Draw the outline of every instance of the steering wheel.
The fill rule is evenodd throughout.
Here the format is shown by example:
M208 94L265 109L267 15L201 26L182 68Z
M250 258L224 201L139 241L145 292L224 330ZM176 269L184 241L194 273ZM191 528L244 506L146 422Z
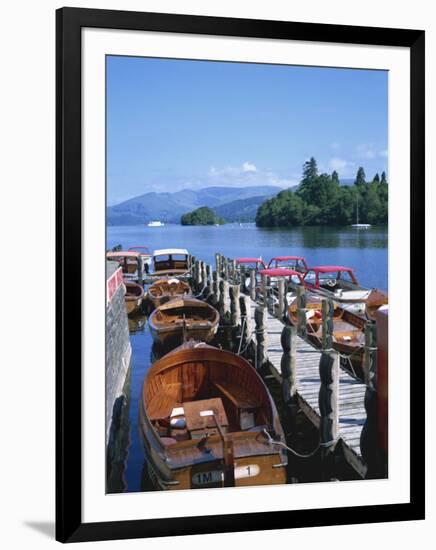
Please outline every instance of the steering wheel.
M335 279L329 279L325 281L325 284L328 286L333 288L334 287L337 285L337 280Z

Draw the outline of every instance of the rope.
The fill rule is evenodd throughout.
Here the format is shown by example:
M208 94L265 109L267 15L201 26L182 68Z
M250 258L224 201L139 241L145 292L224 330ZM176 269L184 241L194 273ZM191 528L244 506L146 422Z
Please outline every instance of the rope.
M313 456L318 452L320 448L327 448L332 446L337 443L338 439L331 440L326 442L322 442L320 441L315 449L309 453L305 454L299 453L284 443L283 442L274 440L267 430L264 428L263 432L267 438L269 445L276 445L284 448L299 458L309 458Z

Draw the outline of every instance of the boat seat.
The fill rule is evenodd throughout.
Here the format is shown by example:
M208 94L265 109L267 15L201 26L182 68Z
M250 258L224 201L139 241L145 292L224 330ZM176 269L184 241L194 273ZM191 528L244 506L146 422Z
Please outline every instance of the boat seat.
M250 409L257 408L259 405L258 401L243 387L239 385L225 381L220 381L218 382L214 381L213 383L216 388L239 409Z
M182 385L179 381L178 383L167 384L159 391L154 395L147 405L147 412L148 416L151 421L169 418L173 408L182 406Z

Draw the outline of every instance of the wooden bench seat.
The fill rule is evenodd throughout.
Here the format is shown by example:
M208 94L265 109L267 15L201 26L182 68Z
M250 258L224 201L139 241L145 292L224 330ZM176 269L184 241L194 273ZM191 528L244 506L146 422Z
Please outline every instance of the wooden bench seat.
M231 383L224 381L216 382L215 380L214 386L228 399L239 409L252 409L258 407L259 405L258 401L244 388L242 386Z
M154 395L147 405L147 413L150 420L160 420L169 418L173 408L181 406L181 397L182 385L179 383L168 384Z

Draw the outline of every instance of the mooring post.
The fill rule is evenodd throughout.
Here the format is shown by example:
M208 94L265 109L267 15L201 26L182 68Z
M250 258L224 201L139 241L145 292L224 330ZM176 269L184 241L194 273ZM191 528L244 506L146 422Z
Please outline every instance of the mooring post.
M334 305L332 299L323 299L322 302L322 350L331 350L333 342L333 323Z
M256 339L257 346L256 347L256 369L259 370L266 364L267 360L267 336L265 323L266 317L266 309L262 306L257 306L255 310Z
M220 302L220 293L219 282L220 280L219 275L217 271L213 271L212 276L212 305L214 305L214 307L218 307L218 306Z
M282 321L286 311L285 306L286 298L286 294L285 290L286 286L285 280L283 278L279 278L278 281L278 312L277 317Z
M251 336L252 328L251 324L250 311L250 304L248 296L240 295L239 301L240 301L241 328L241 337L240 350L244 350L248 347Z
M210 264L205 264L205 274L206 280L209 284L211 281L211 277L212 269Z
M244 264L240 264L239 267L239 279L240 289L241 293L246 293L246 267Z
M231 315L232 325L235 327L240 325L241 320L240 301L239 303L240 294L240 290L238 285L230 285L229 289L231 305Z
M221 257L219 253L215 253L215 265L216 269L215 269L218 274L222 273L221 272L221 270L220 259Z
M206 279L207 281L206 274L206 265L204 261L200 261L200 266L201 284L203 289L206 285Z
M284 402L288 409L290 415L291 427L291 432L293 431L295 424L295 420L298 407L296 392L297 394L296 385L297 381L296 358L297 330L295 326L284 325L281 335L281 344L283 351L281 362L282 392Z
M195 279L195 266L196 258L195 256L191 256L190 271L191 277L194 281Z
M268 287L267 276L265 275L261 275L261 292L263 304L263 307L266 308L268 307Z
M377 422L377 344L376 323L373 321L367 321L364 328L365 338L365 343L363 359L363 367L366 386L365 397L365 408L367 416L364 426L361 433L360 445L362 455L367 465L367 478L376 478L382 476L385 468L384 462L377 438L378 427Z
M143 286L143 268L142 257L138 257L137 260L137 272L138 284L141 284L139 285Z
M307 337L306 314L306 298L305 289L303 285L298 285L297 288L297 331L298 335L304 339L308 338Z
M195 262L194 274L195 288L197 292L200 290L201 286L201 279L200 262L201 261L197 260Z
M250 296L253 301L256 301L256 273L254 269L251 269L250 272Z
M239 282L237 278L238 273L236 267L236 261L237 260L234 259L230 260L231 270L231 274L232 284L239 284Z
M225 324L230 324L230 318L229 295L229 283L225 280L221 279L219 282L220 299L219 304L220 313L223 320Z
M323 472L325 479L331 478L334 472L333 457L339 434L338 430L339 426L339 354L334 351L323 351L320 358L319 368L320 380L321 383L319 393L320 423L320 435L321 457L323 464Z
M230 279L229 260L228 258L224 258L224 278L228 283Z

